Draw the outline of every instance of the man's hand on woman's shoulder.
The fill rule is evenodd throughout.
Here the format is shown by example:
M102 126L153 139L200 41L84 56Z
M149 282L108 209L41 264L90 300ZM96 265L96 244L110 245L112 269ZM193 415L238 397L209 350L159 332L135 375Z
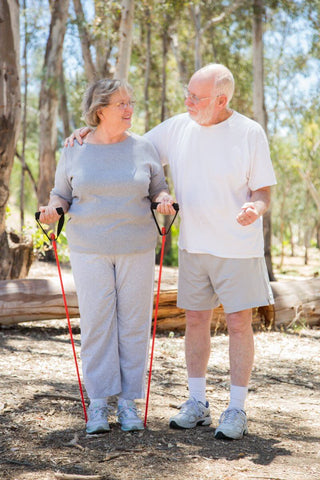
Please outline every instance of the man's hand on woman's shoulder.
M74 145L74 139L75 141L76 139L81 146L83 142L83 138L92 130L91 128L86 126L87 127L82 127L78 129L75 130L70 136L65 139L64 144L65 147L71 146L72 148Z

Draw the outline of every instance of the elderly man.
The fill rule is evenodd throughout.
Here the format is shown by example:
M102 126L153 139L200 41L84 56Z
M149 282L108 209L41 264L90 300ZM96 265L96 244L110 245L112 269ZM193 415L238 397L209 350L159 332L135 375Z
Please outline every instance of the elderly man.
M170 427L175 428L192 428L198 425L211 425L209 405L206 399L206 374L210 351L210 320L212 308L222 303L225 311L229 337L229 350L231 382L229 407L221 416L214 437L238 439L247 433L247 421L244 407L254 356L254 344L252 328L252 308L273 303L273 299L264 258L262 216L270 205L270 186L276 183L265 133L258 123L232 110L228 106L234 92L234 80L230 71L222 65L212 63L196 72L191 78L184 95L188 113L174 116L148 132L146 136L155 146L164 164L169 163L172 173L176 197L180 207L179 265L178 306L186 310L185 351L190 398L182 405L179 413L170 419Z
M174 116L159 125L145 135L157 149L163 164L170 165L181 218L179 240L179 276L177 305L186 310L185 353L188 377L189 398L181 407L179 413L170 419L170 427L185 429L212 424L209 406L206 396L206 375L210 352L210 319L212 309L222 303L225 311L229 338L229 350L231 385L229 406L222 414L214 437L221 439L240 439L248 432L245 404L254 356L254 344L252 326L252 308L273 303L264 256L262 216L270 205L270 186L276 183L265 133L259 124L229 108L234 89L234 80L232 74L224 65L210 64L193 74L185 91L185 103L189 113ZM168 213L168 206L157 207L161 213Z

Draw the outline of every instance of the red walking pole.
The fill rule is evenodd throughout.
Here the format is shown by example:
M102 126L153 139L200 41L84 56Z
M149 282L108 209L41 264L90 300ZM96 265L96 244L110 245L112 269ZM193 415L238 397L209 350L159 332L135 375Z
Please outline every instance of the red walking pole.
M66 298L61 272L60 264L57 251L56 239L57 239L62 229L64 222L64 215L63 208L56 208L57 212L60 216L59 224L58 225L57 236L53 233L49 237L39 222L40 212L36 212L35 217L37 222L44 233L47 237L52 243L55 255L56 262L58 270L61 287L62 293L68 324L69 331L73 352L77 375L80 393L84 414L85 419L86 423L88 419L86 409L81 381L79 371L77 359L73 337L70 319Z
M168 234L175 219L179 210L179 207L177 203L173 203L173 208L177 211L171 223L168 228L168 232L164 226L161 231L155 216L153 210L157 208L158 202L152 202L151 206L151 210L157 227L159 232L162 237L162 242L160 259L158 284L156 300L154 319L153 332L151 352L150 361L147 390L146 401L144 422L144 426L146 427L149 401L150 389L154 351L154 348L156 331L158 312L161 280L163 260L164 254L164 248L166 239L166 235Z

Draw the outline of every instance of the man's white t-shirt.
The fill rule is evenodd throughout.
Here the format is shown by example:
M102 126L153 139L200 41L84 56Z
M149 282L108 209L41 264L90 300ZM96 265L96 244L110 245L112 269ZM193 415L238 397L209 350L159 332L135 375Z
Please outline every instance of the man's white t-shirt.
M249 200L251 192L266 186L274 185L276 181L270 157L268 142L263 129L258 123L234 111L226 121L210 126L201 126L191 119L188 113L175 116L162 123L146 134L158 151L163 165L169 164L173 179L176 198L179 204L181 220L178 247L193 253L205 253L227 258L248 258L264 256L262 217L249 226L241 226L236 219L242 205Z

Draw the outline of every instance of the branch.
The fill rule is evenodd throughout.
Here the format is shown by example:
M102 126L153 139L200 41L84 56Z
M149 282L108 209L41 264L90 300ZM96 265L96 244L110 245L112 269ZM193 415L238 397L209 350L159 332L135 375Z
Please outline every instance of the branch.
M15 152L15 156L19 159L22 164L23 168L28 174L32 183L34 190L37 196L37 185L32 173L29 167L22 156L16 151Z
M86 22L81 0L73 0L74 7L76 15L76 21L78 28L83 58L84 62L84 66L86 75L89 82L93 82L95 79L95 75L96 73L90 49L91 41L89 33L86 27Z
M318 192L311 179L310 178L309 174L304 172L301 168L298 168L298 171L301 177L306 183L309 191L315 203L318 210L319 213L320 211L320 196Z
M221 14L216 17L211 18L205 25L201 28L199 33L202 34L209 28L213 25L217 24L221 22L225 19L225 17L229 15L239 8L241 5L245 3L245 0L235 0L235 1L231 3L231 5L224 10Z
M88 475L70 474L56 473L54 474L56 479L67 480L103 480L103 476L101 475Z

